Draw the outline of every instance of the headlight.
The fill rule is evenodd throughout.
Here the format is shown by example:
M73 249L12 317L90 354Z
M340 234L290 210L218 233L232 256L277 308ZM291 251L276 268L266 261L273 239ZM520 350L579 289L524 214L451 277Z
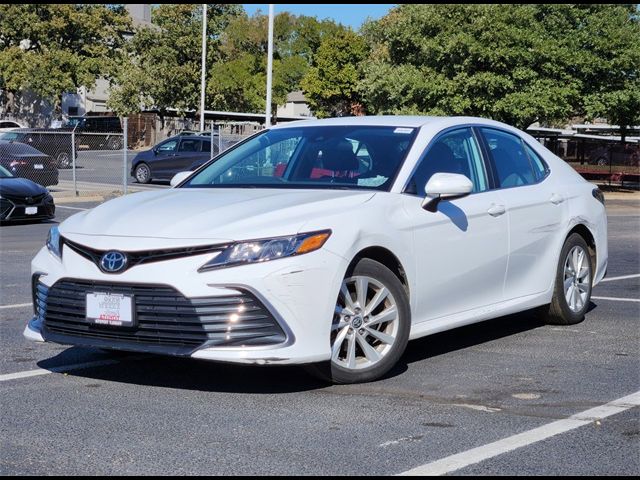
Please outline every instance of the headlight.
M198 271L202 272L214 269L252 263L258 263L312 252L322 247L331 234L330 230L306 233L290 236L248 241L232 244L210 261L201 267Z
M58 227L54 225L49 231L46 243L48 250L55 256L60 259L62 258L61 249L61 239Z

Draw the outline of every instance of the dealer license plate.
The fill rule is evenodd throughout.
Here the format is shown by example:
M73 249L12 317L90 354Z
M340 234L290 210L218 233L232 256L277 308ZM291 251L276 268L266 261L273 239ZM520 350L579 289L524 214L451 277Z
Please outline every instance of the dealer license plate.
M134 326L135 319L133 313L133 297L122 294L104 293L94 292L86 294L86 317L89 323L100 325L128 327Z

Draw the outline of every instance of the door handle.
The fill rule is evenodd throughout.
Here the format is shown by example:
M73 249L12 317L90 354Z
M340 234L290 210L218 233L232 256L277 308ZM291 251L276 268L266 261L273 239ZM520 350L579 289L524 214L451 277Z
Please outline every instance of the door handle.
M551 195L550 202L554 204L554 205L558 205L562 203L564 201L564 197L558 194L555 193Z
M487 211L491 216L496 217L500 216L506 212L504 205L500 205L492 204L492 206Z

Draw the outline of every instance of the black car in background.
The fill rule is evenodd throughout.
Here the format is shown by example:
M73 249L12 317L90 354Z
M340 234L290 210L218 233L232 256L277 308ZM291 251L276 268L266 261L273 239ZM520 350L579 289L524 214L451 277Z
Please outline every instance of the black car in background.
M184 171L193 171L218 154L218 145L216 136L212 146L211 138L203 135L180 134L169 138L158 144L149 150L138 153L132 161L131 175L135 178L138 183L148 183L152 180L170 180L177 173Z
M58 129L18 129L6 132L0 134L0 141L18 142L32 147L52 158L58 168L70 168L72 165L72 152L71 135L69 132Z
M53 198L46 188L30 180L13 176L11 172L0 165L0 222L5 222L19 220L41 220L54 218L55 214L55 206Z
M58 170L54 160L49 156L30 146L22 143L0 140L0 165L10 172L14 176L28 179L45 186L58 185Z

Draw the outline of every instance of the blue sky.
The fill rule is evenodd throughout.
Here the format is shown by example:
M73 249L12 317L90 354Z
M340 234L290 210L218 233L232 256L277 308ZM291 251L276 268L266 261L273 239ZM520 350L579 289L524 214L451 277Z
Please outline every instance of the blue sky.
M343 24L351 27L357 30L368 17L376 19L385 15L394 4L289 4L275 4L275 12L287 11L297 15L302 15L315 16L320 19L329 18ZM259 9L264 13L268 13L268 4L242 4L249 15L251 15Z

